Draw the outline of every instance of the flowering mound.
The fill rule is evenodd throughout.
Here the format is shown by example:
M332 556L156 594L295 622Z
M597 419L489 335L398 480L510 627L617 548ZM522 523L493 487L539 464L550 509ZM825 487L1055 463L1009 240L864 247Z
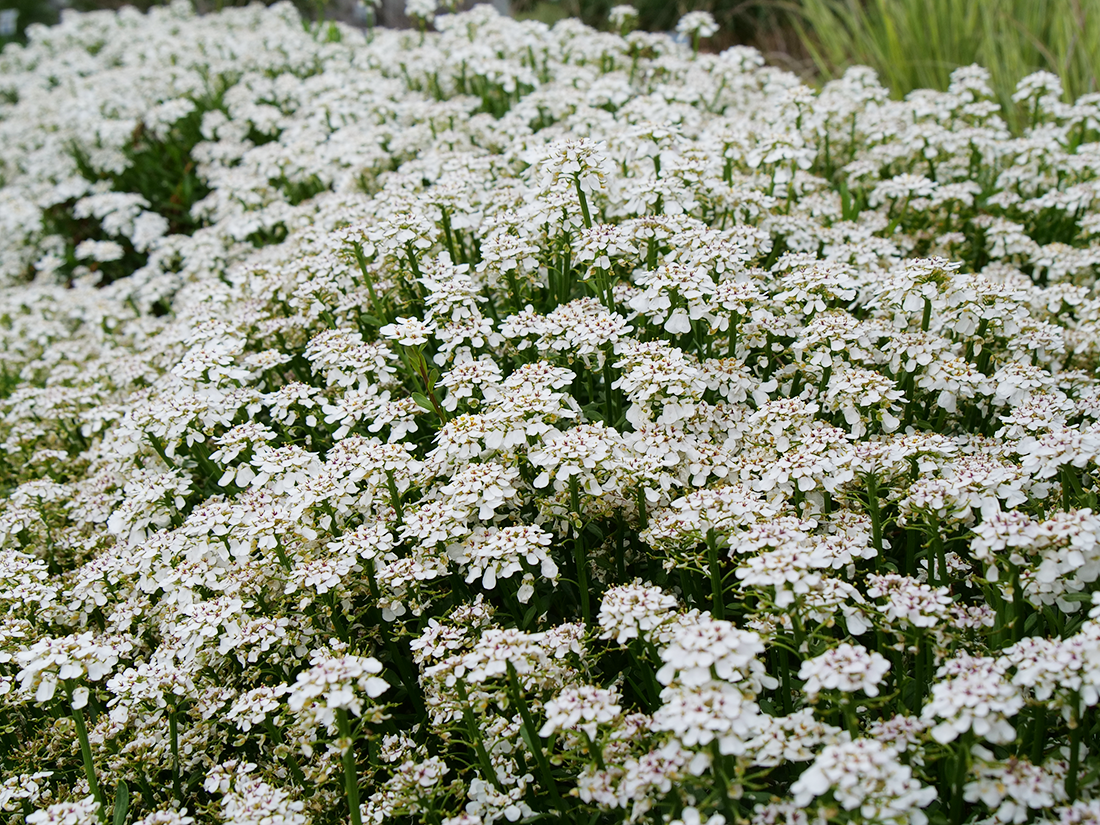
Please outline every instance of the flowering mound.
M1100 510L1100 294L1100 96L1066 104L1052 75L1025 77L1017 96L1032 124L1021 137L1007 132L979 67L957 71L950 89L893 101L866 69L814 91L742 47L708 56L666 36L513 22L484 9L437 18L433 33L304 28L288 5L195 17L181 7L72 16L0 56L0 438L0 808L11 823L424 823L465 825L544 820L566 823L1095 823L1100 821ZM693 18L682 32L695 41L708 21Z

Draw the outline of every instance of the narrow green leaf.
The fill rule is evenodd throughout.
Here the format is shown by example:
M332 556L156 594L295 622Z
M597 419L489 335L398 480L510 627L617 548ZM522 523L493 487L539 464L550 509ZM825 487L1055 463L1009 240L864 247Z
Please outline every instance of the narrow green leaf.
M125 825L130 801L128 787L125 781L120 781L117 787L113 807L113 821L114 825Z

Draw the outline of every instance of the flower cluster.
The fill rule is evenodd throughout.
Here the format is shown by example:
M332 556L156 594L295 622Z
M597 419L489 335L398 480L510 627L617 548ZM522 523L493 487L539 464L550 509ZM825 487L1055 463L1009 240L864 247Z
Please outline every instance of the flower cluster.
M613 33L503 18L486 6L444 15L429 1L412 3L417 32L304 23L289 2L196 15L187 4L72 15L0 55L0 812L14 825L402 822L467 825L528 821L733 825L783 823L1097 823L1100 814L1100 289L1100 95L1067 102L1050 74L1021 79L1022 132L1012 133L980 67L956 70L950 89L895 98L864 68L815 90L745 47L699 52L716 28L706 12L686 14L673 35L631 32L634 9L612 8Z

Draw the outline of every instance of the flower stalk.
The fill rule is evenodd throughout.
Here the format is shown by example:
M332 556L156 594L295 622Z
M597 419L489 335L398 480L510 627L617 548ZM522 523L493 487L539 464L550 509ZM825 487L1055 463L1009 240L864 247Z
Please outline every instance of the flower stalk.
M106 802L99 783L91 750L83 709L73 705L73 688L71 682L67 682L66 685L72 717L76 728L84 770L92 795L98 804L97 812L101 822L106 823L107 819L106 810Z
M344 775L345 791L349 807L351 825L362 825L362 817L360 808L359 791L354 744L350 721L346 708L340 707L335 710L339 733L342 745L342 762Z

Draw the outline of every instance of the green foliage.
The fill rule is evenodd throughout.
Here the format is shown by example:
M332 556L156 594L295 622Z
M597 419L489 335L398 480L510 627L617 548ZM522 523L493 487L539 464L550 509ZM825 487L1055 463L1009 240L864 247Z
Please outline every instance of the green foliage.
M128 165L122 172L106 172L95 167L81 146L70 147L81 175L91 181L110 181L112 191L138 193L149 202L150 209L164 216L169 222L168 234L191 234L201 223L190 214L192 206L208 194L210 190L197 174L190 152L202 138L200 127L203 113L220 106L220 98L196 99L197 108L175 124L168 134L158 138L139 124L134 131L126 151ZM79 219L73 215L74 200L50 208L44 215L47 232L67 238L65 272L72 272L77 263L75 250L80 241L109 239L97 220L89 218ZM119 260L96 265L102 286L129 274L145 263L146 255L136 250L127 239L111 238L123 244L124 256Z
M58 19L57 9L54 5L43 0L0 0L0 11L16 11L15 26L15 31L11 33L0 32L0 47L13 42L21 43L26 42L26 28L35 23L49 25L56 23Z
M635 0L627 4L634 6L638 13L637 28L647 31L672 31L681 16L690 11L709 11L721 27L721 32L716 38L721 42L756 43L779 32L783 25L785 12L778 4L766 2L732 2L728 0L682 0L676 3L669 3L662 0ZM620 4L620 0L513 0L512 6L513 16L519 20L532 19L552 25L562 19L576 16L588 25L606 29L610 8Z
M1013 126L1020 126L1023 117L1011 100L1017 80L1033 72L1046 69L1059 75L1070 98L1097 91L1100 72L1100 5L1093 0L906 0L800 0L791 17L818 69L827 76L835 76L852 64L865 64L877 70L884 84L900 96L919 88L946 89L952 69L976 63L990 69L994 91Z

